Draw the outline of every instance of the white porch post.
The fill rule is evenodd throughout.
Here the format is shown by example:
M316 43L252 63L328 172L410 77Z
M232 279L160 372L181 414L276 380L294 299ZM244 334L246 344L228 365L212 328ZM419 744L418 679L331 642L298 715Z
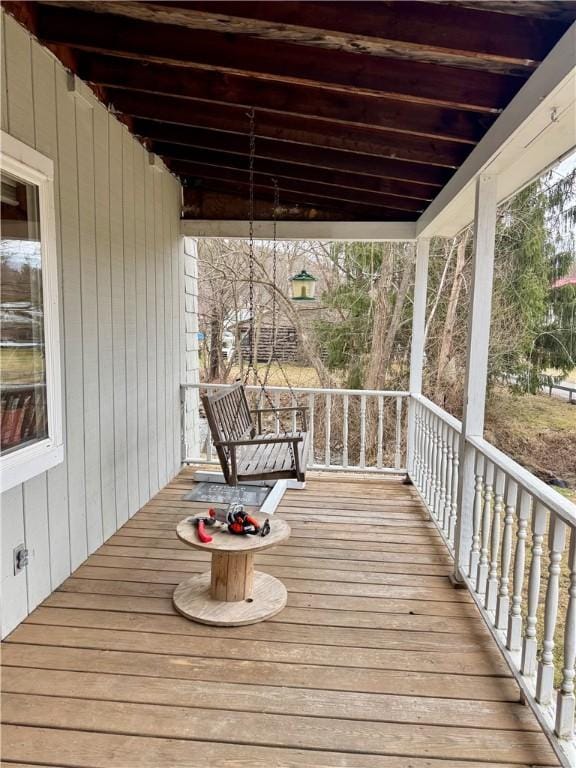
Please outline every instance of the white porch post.
M430 240L426 238L417 239L416 250L416 263L412 331L410 367L410 377L409 390L411 394L421 394L422 386L424 355L424 340L427 293L428 269ZM414 403L411 398L409 402L408 421L407 452L407 467L409 475L413 470L414 437L415 433Z
M472 293L468 325L467 358L464 391L464 404L460 450L460 468L458 489L457 520L455 539L455 578L458 582L468 570L473 528L473 511L475 479L475 452L467 440L468 436L483 437L489 348L493 275L497 200L496 189L496 177L492 175L481 175L477 178L476 187L474 234L474 247L472 269Z

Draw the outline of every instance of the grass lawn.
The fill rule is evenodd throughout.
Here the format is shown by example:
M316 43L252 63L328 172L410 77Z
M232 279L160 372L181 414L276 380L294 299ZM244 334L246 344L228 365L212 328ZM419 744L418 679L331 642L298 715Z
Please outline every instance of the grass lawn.
M488 403L486 425L486 438L496 446L545 481L555 477L567 481L569 489L556 489L576 503L576 407L562 400L542 395L515 395L503 387L493 391Z
M44 378L44 360L42 352L37 349L29 348L2 348L0 351L0 366L1 376L0 380L2 384L32 384L42 382Z
M267 380L267 385L285 387L289 385L293 387L302 387L317 388L321 386L318 376L314 368L291 363L283 363L281 366L276 363L272 363L270 369ZM263 382L266 377L267 365L261 362L258 367L258 375ZM229 377L229 381L235 381L233 380L241 375L238 366L233 366Z

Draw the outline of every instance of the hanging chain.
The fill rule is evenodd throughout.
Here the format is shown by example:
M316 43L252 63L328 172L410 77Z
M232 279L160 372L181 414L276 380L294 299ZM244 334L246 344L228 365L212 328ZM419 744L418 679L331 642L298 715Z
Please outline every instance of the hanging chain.
M255 111L253 106L249 113L249 134L250 138L249 151L249 312L250 316L249 335L249 357L246 375L246 380L249 381L250 374L251 370L255 379L254 357L255 337L254 281L255 277L254 272L254 174L255 148Z
M268 365L264 382L261 381L259 374L254 364L255 342L255 306L254 293L255 271L254 238L254 171L256 142L255 137L255 110L253 106L248 113L250 142L249 149L249 312L250 316L249 333L249 358L244 383L248 383L252 371L253 383L260 385L262 391L272 410L276 412L275 405L265 387L270 369L272 358L276 361L285 378L291 393L292 401L296 400L286 372L277 358L277 299L276 295L277 285L277 218L279 207L279 188L277 180L273 178L274 192L273 227L273 273L272 280L273 286L272 309L272 353ZM295 467L295 446L290 444L292 469ZM286 430L280 422L283 433L287 434Z

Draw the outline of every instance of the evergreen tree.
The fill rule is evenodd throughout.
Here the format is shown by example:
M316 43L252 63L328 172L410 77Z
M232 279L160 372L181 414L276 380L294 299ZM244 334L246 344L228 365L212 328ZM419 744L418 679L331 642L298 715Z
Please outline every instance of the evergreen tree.
M492 334L496 338L491 357L491 372L493 376L512 376L519 390L535 392L549 380L548 368L556 369L560 379L576 365L576 332L575 327L576 303L574 286L557 287L558 280L570 271L575 262L573 220L576 173L561 181L552 185L550 175L535 182L517 194L499 214L497 236L497 274L494 287L493 329L496 322L504 323L505 334ZM497 342L498 338L505 340L500 351Z

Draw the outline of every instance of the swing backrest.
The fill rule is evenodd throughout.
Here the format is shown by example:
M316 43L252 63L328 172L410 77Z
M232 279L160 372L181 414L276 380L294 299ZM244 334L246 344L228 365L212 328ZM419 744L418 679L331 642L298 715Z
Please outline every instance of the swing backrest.
M231 388L212 395L208 394L201 397L204 411L222 468L226 478L229 472L230 452L228 448L218 443L253 438L256 432L243 384L238 384Z

